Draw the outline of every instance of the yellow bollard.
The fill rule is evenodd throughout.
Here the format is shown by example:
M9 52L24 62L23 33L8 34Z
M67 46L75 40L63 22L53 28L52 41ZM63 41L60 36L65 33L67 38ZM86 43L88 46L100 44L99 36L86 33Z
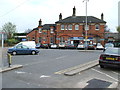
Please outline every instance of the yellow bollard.
M11 57L12 58L11 54L8 53L7 55L8 59L8 66L9 64L8 68L9 66L10 68L12 61Z

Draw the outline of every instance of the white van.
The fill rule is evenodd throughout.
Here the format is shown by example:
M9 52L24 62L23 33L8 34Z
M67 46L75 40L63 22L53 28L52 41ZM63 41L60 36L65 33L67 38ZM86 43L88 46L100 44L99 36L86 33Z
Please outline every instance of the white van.
M17 44L18 45L25 45L29 47L30 48L35 48L36 46L35 41L24 41Z

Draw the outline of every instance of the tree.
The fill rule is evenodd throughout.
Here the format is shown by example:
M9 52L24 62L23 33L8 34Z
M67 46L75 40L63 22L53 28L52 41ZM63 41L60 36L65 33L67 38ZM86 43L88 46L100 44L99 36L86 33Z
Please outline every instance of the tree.
M118 33L120 33L120 26L118 26L117 29Z
M8 38L8 39L13 37L13 35L16 31L16 25L14 25L10 22L7 23L6 22L4 26L2 26L2 31L6 33Z

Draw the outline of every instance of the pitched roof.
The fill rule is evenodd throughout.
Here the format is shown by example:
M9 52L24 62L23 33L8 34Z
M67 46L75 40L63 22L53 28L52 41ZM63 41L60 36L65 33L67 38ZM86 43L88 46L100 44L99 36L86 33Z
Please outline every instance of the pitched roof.
M55 30L56 26L56 24L44 24L42 30L50 30L50 27L53 26Z
M66 18L58 21L55 23L85 23L86 19L86 16L70 16ZM93 16L87 16L87 19L88 23L107 23L105 21L97 18Z

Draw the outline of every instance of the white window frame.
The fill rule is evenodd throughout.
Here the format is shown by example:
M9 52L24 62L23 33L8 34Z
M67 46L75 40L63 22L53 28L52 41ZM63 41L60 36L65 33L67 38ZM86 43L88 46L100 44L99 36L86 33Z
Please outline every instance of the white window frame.
M68 30L68 25L65 25L65 30Z
M42 28L39 28L39 33L42 33Z
M79 25L77 23L75 26L75 30L79 30Z
M100 25L98 24L95 25L95 30L100 30Z
M61 30L65 30L65 25L61 25Z
M72 30L72 25L68 25L68 30Z

